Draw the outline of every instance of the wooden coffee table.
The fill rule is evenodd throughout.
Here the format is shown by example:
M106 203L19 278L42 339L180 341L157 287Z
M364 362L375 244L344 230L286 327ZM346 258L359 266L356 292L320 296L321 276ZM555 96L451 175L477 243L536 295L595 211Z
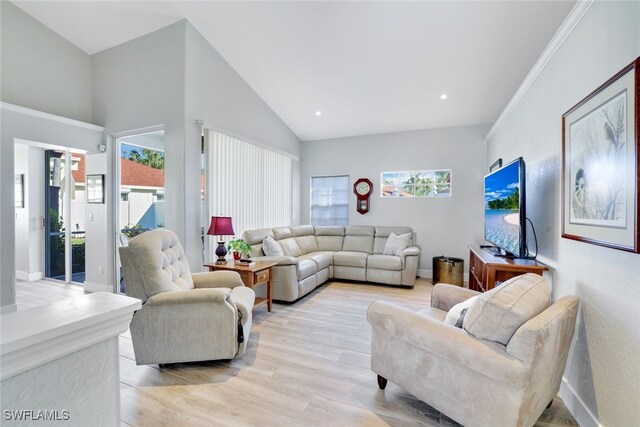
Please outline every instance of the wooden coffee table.
M271 313L272 307L272 267L278 264L274 262L260 261L256 261L255 265L250 267L235 265L234 262L230 262L218 265L213 263L203 265L211 271L219 271L221 270L234 271L239 273L244 284L248 287L253 289L254 287L262 284L266 284L267 290L267 298L257 297L256 296L254 306L267 302L267 310Z

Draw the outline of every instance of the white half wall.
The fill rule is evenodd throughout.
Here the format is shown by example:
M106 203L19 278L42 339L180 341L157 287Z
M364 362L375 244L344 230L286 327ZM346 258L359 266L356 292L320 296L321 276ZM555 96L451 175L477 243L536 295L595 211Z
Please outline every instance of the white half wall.
M611 249L561 238L561 225L562 115L599 86L640 55L640 3L596 1L587 11L512 110L494 131L488 143L487 165L499 157L509 159L522 155L527 163L527 212L535 224L540 245L540 259L553 268L553 299L572 293L580 297L581 305L574 341L564 376L562 396L580 425L640 426L640 406L637 399L640 394L640 331L637 326L640 320L640 255Z
M356 210L356 197L351 191L349 206L349 225L385 225L411 226L416 233L418 245L421 249L419 268L421 276L431 277L432 257L443 255L464 258L466 271L468 267L468 243L483 241L483 177L486 173L486 150L483 138L489 129L488 125L426 130L342 138L318 141L302 142L302 198L302 224L310 223L310 179L314 176L349 175L351 186L358 178L367 177L372 181L374 187L370 202L370 212L362 216ZM380 174L384 171L404 171L422 169L452 169L452 198L381 198L380 193Z

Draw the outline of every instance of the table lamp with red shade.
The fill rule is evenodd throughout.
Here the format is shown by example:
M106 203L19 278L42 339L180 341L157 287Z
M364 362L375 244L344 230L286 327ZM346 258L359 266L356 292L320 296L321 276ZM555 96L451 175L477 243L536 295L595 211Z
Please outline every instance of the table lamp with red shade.
M231 217L217 216L212 216L210 226L207 232L208 235L219 236L231 236L235 235L232 224ZM217 265L226 264L227 262L225 258L227 252L224 241L218 241L218 246L215 251L218 258L215 263Z

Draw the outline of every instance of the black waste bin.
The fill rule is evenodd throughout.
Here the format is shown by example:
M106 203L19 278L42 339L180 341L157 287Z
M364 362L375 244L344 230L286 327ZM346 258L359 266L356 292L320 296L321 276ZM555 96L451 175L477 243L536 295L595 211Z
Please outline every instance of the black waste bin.
M444 256L433 257L433 277L432 284L441 283L446 283L459 286L463 286L464 260L460 258L448 257Z

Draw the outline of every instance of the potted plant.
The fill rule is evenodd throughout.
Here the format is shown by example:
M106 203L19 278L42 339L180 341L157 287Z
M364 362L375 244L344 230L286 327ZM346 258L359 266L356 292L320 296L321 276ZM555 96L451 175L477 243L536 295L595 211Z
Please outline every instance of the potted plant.
M248 243L241 239L231 239L228 244L228 250L233 251L234 260L238 261L241 259L243 254L248 258L251 251L251 247Z

